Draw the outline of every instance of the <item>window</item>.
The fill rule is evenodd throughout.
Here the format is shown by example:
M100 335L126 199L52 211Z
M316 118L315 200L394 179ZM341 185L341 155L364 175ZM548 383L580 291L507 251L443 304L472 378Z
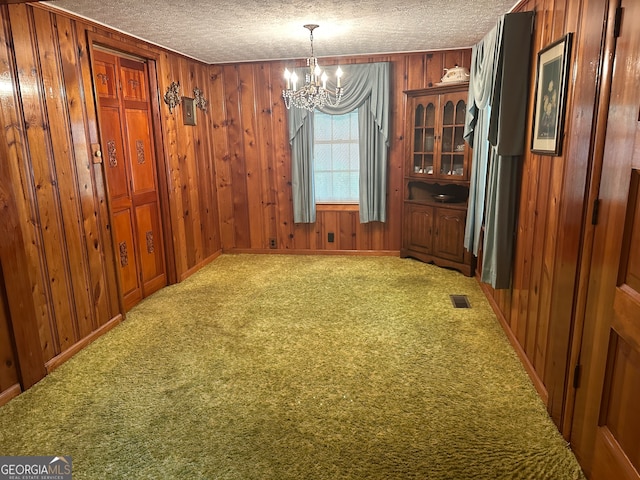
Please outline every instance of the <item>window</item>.
M314 116L314 184L317 203L359 203L359 147L358 112L355 110L347 114L339 115L330 115L315 111Z

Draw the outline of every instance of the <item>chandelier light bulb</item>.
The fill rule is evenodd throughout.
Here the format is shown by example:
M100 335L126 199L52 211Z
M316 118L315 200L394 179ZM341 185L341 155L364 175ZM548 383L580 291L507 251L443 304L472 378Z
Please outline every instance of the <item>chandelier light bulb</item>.
M289 89L290 89L290 84L291 74L287 68L285 68L284 77L286 81L286 88Z

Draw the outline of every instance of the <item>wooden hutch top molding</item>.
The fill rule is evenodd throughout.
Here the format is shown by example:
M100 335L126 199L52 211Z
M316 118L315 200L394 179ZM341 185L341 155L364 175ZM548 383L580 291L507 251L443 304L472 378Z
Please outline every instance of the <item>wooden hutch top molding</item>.
M438 94L453 92L458 92L469 87L469 82L463 82L461 83L453 83L445 85L436 85L432 87L417 89L406 90L402 92L411 97L416 96Z

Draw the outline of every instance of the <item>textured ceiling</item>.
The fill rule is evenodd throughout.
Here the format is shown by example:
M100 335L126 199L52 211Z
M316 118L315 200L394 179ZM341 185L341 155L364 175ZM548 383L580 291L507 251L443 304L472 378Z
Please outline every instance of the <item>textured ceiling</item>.
M470 47L483 37L495 24L501 14L506 13L516 4L516 0L372 0L319 0L315 2L296 0L283 1L229 0L190 0L170 2L166 0L56 0L45 3L95 21L145 40L210 64L301 58L308 56L310 51L309 32L302 26L310 22L321 25L314 33L314 50L317 57L422 51Z

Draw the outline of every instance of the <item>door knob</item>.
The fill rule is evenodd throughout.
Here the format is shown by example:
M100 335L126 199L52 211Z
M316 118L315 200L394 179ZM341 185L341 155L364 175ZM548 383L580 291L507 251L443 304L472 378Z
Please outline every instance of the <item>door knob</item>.
M92 145L91 143L91 149L93 156L93 162L94 164L98 164L102 163L102 154L100 146L101 145L97 143L93 143Z

